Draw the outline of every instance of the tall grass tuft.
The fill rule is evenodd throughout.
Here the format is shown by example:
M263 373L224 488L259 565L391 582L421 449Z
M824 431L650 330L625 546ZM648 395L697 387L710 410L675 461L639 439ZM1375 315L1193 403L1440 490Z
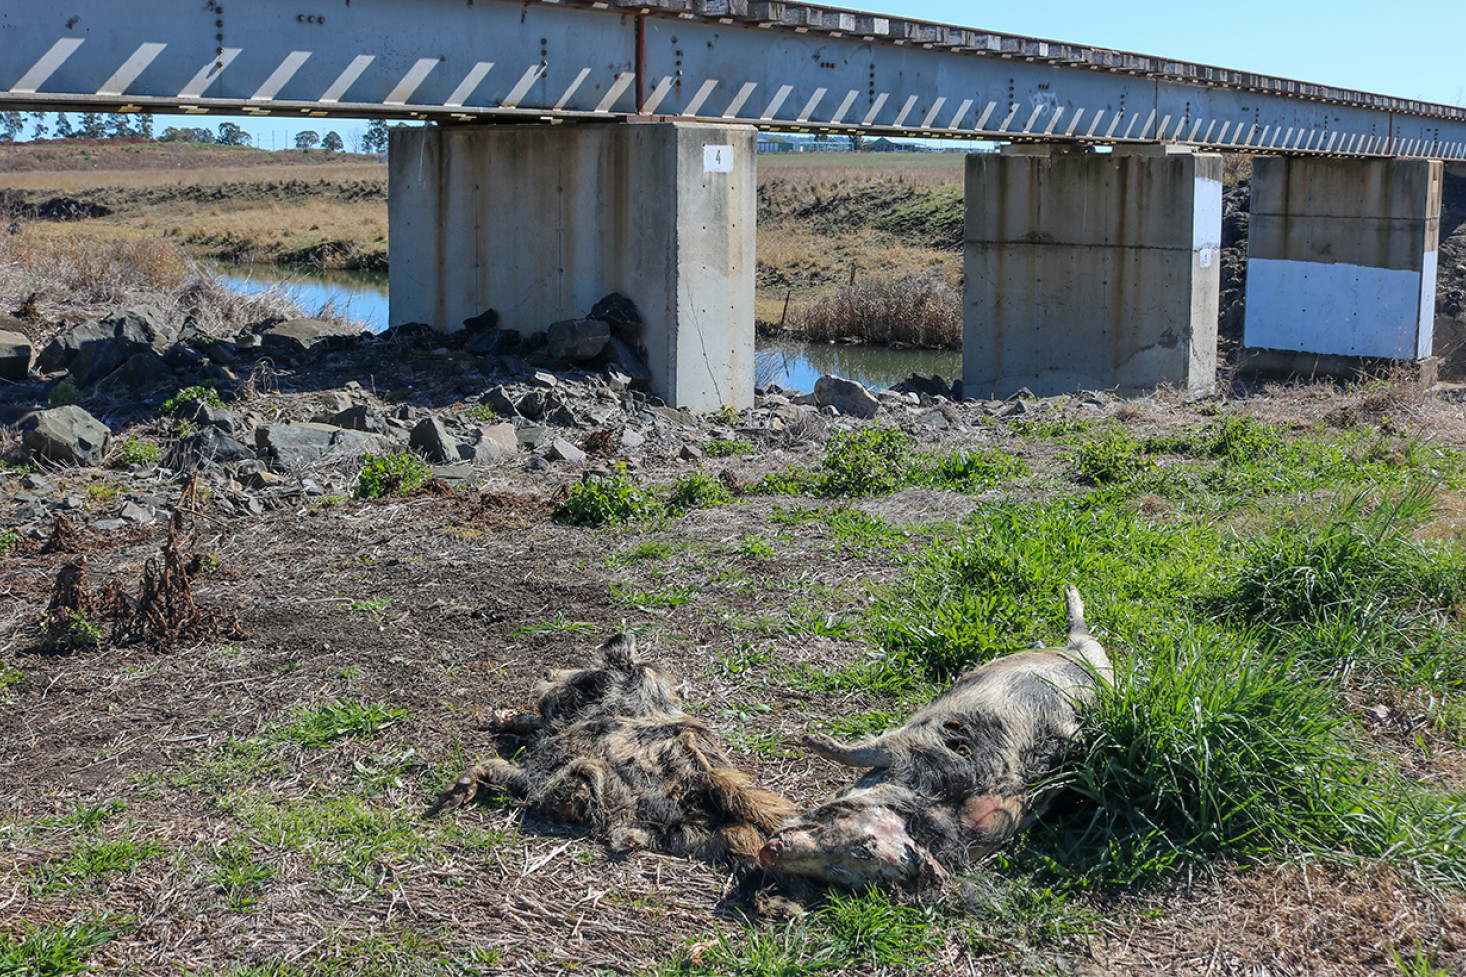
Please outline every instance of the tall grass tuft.
M275 316L294 318L305 314L283 287L247 296L228 287L219 276L201 267L178 244L156 237L121 240L99 240L79 234L43 239L21 233L0 237L0 307L12 309L32 294L48 318L74 321L79 317L97 317L130 305L150 304L173 322L191 316L204 333L223 336Z
M918 276L893 280L872 280L855 283L821 299L793 317L789 331L808 342L852 340L871 345L903 344L917 347L955 349L962 347L962 298L959 290L933 277Z
M1346 719L1328 690L1315 681L1302 663L1261 653L1241 639L1201 626L1169 635L1118 666L1115 688L1104 693L1084 750L1066 772L1070 789L1083 800L1074 816L1044 825L1036 837L1056 872L1093 882L1126 884L1155 879L1184 862L1275 855L1297 842L1326 848L1339 842L1338 820L1348 814L1345 788L1362 784L1370 767L1353 757Z

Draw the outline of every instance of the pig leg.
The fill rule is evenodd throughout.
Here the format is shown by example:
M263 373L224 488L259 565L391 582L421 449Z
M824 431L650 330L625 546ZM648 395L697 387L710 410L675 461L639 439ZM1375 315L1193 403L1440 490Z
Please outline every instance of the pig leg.
M442 792L433 804L425 813L425 817L434 817L443 811L465 806L478 796L482 787L486 785L499 786L515 797L524 797L529 791L529 781L523 770L518 765L496 758L476 765L468 770L446 790Z
M1069 642L1066 651L1082 657L1105 683L1113 684L1113 671L1111 663L1103 648L1091 633L1085 620L1085 606L1077 588L1071 585L1065 589Z
M803 746L816 754L845 765L863 768L889 768L894 762L895 756L884 741L884 736L871 737L854 744L845 745L824 734L810 733L801 738Z

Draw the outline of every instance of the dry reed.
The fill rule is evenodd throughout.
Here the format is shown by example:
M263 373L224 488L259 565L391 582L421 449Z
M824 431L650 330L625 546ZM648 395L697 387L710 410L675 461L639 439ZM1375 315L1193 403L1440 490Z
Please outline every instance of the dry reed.
M0 312L18 307L32 297L41 318L57 326L103 315L123 307L146 304L155 307L167 318L177 322L189 317L208 335L226 336L271 317L298 317L304 313L283 286L247 296L229 288L219 276L199 266L179 245L153 237L103 241L77 234L39 240L22 232L0 237Z
M892 279L879 279L857 282L822 298L794 316L789 325L789 333L807 341L834 341L853 340L872 345L901 344L925 348L960 348L962 339L962 298L959 290L930 275Z

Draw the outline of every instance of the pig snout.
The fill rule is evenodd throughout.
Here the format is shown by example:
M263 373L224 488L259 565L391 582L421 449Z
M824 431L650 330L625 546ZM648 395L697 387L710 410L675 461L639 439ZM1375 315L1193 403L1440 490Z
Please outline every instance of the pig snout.
M775 833L758 853L759 864L766 869L853 887L885 883L913 882L940 871L927 851L909 836L901 819L889 810L875 810L833 819L826 823L815 821L790 825Z

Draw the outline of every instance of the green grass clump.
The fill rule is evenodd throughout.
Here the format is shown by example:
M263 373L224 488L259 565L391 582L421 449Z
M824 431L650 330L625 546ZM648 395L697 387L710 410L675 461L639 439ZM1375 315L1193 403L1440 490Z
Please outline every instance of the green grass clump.
M197 405L202 404L223 408L225 404L217 391L210 385L194 385L179 390L161 405L158 412L160 416L169 416L178 414Z
M1351 747L1348 722L1330 693L1297 660L1276 660L1238 639L1201 628L1182 632L1140 650L1140 656L1120 663L1115 690L1104 693L1086 749L1068 770L1070 789L1086 802L1077 816L1043 827L1037 836L1041 847L1051 846L1051 870L1084 881L1126 884L1156 880L1186 861L1281 855L1293 842L1327 846L1337 841L1339 822L1350 815L1344 788L1357 786L1369 771Z
M284 736L305 746L324 746L336 740L348 737L365 742L382 730L394 724L407 715L406 710L391 707L383 703L364 703L338 699L314 708L302 709L281 731Z
M1412 532L1435 511L1434 493L1426 486L1414 486L1373 506L1365 492L1348 497L1330 512L1307 514L1280 532L1255 538L1244 544L1245 556L1226 593L1223 606L1236 617L1279 625L1308 623L1379 602L1410 607L1449 605L1466 595L1461 563L1436 561L1430 549L1414 540Z
M720 480L699 471L677 478L672 485L666 504L669 510L675 512L684 512L696 508L706 508L729 503L734 499L730 488Z
M1081 480L1096 486L1114 485L1131 480L1151 467L1154 463L1145 446L1125 430L1108 430L1093 437L1082 440L1070 459L1074 474Z
M116 877L132 874L141 862L163 852L162 846L153 841L126 837L85 840L63 858L50 861L40 870L40 881L47 888L63 887L105 882Z
M495 421L499 419L499 413L487 403L479 403L468 407L464 412L464 416L472 421L484 423Z
M735 439L714 439L707 444L706 453L709 457L723 457L752 454L754 450L753 445L746 441Z
M117 930L97 921L82 920L59 925L23 925L15 940L0 948L0 973L9 977L41 977L88 972L94 969L86 962L90 953L119 935Z
M5 556L19 543L21 536L18 530L14 528L8 527L0 531L0 556Z
M142 466L156 464L162 459L163 453L161 446L131 438L126 438L119 444L117 458L119 463L124 466L136 464Z
M1216 563L1223 556L1224 538L1209 526L1153 522L1120 505L1088 505L1081 499L1029 504L997 503L972 516L955 539L937 541L911 559L905 580L876 592L867 612L866 632L878 643L934 680L949 681L980 662L1038 644L1062 644L1064 637L1063 586L1078 582L1090 609L1090 620L1144 635L1182 616L1194 594L1209 592Z
M830 438L823 464L825 475L820 494L828 496L860 497L887 494L896 490L906 483L915 458L916 442L914 438L898 430L880 425L870 425L847 432L840 432Z
M602 526L620 524L651 518L659 513L661 508L652 492L637 485L623 469L619 468L610 474L592 476L572 487L559 515L563 521L576 525Z
M51 387L47 395L48 405L53 408L72 405L81 405L87 398L87 394L76 386L70 379L62 379Z
M216 846L209 853L211 868L205 875L206 879L220 889L224 897L223 906L231 911L248 912L256 905L258 892L265 882L276 874L275 868L257 861L247 842L234 839Z
M1019 459L1000 449L979 449L968 451L956 450L931 457L915 477L915 481L937 487L963 492L979 492L998 484L1026 474L1027 466Z
M369 499L410 492L421 486L432 475L429 466L417 455L408 451L399 451L381 456L366 454L353 496L359 499Z

